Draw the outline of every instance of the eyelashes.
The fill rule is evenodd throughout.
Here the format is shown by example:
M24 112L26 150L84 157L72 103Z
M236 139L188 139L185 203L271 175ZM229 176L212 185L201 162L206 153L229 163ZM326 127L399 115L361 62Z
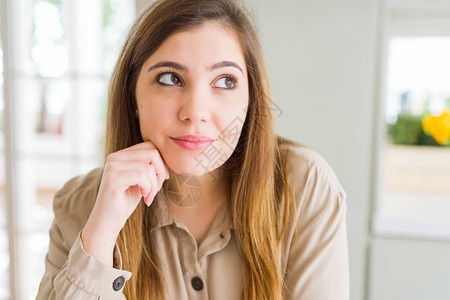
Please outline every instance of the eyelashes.
M161 86L169 87L184 86L184 82L180 75L175 72L171 71L162 71L155 76L155 82ZM238 85L238 81L234 75L228 74L222 74L215 79L212 85L212 87L221 89L229 91L235 90Z
M183 85L183 83L180 76L177 74L173 72L160 72L156 77L156 82L161 85L164 86L179 86Z
M221 77L215 82L215 87L219 88L223 88L228 90L232 90L236 89L238 83L236 78L233 75L229 74ZM218 86L218 83L221 83L222 86Z

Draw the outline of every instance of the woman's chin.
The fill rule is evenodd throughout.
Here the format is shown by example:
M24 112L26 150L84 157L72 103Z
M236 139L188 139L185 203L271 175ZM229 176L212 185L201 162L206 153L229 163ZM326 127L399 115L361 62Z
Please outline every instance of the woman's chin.
M168 162L168 166L171 172L175 173L176 175L193 176L199 177L202 176L206 175L214 171L216 169L210 170L208 169L204 166L194 163L195 164L183 165L173 165L169 163Z

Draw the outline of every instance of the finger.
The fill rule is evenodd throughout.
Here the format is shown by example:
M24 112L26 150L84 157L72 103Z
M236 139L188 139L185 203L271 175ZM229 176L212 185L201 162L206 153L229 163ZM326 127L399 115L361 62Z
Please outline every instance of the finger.
M122 170L106 173L105 172L104 177L102 180L105 189L108 190L114 194L122 194L131 187L138 186L141 194L148 195L150 192L154 184L149 173L148 168L143 170Z
M129 150L146 149L157 149L157 147L150 141L146 141L139 143L126 148L122 149L116 152L124 152Z
M122 176L123 172L133 172L137 174L137 176L146 176L147 181L151 184L149 188L141 187L141 193L143 197L147 197L150 191L155 191L155 193L160 190L163 182L158 180L154 165L140 162L120 161L114 161L116 162L109 163L107 167L107 172L113 173L117 173L117 176ZM127 183L132 184L140 184L136 181L127 181Z
M105 166L105 172L109 172L128 171L136 171L149 172L149 166L150 164L144 162L136 161L111 161L113 162L108 162Z
M125 151L119 151L109 154L107 158L107 161L114 161L118 160L127 161L136 161L147 162L147 163L156 156L161 157L159 152L157 149L153 148L146 148L142 149L128 149Z
M146 141L140 143L119 151L139 150L150 149L155 149L157 150L159 155L160 155L161 160L163 163L165 167L166 172L166 176L164 176L164 179L169 179L169 175L170 176L168 167L161 155L158 149L150 140L146 140Z
M147 149L134 149L136 150L131 150L124 152L117 152L109 155L106 163L110 163L114 161L134 161L147 163L152 164L155 168L158 180L158 184L161 185L168 176L169 173L167 165L164 162L158 150L154 149L149 150Z
M158 182L155 171L151 172L150 171L149 178L151 182L152 188L148 194L144 197L144 201L147 205L148 206L150 205L158 191L160 190L161 186L158 185ZM150 168L154 168L154 167L150 165Z

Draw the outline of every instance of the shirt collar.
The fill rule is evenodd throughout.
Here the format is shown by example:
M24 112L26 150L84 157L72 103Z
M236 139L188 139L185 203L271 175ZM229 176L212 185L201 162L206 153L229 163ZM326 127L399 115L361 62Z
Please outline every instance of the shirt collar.
M152 219L150 231L167 226L174 224L178 222L170 210L167 205L167 201L169 201L168 196L161 192L160 191L155 197L153 202L150 207L152 210L153 221ZM233 229L229 211L229 199L226 199L222 204L214 220L210 230L213 230L217 227Z
M170 225L175 223L175 219L173 215L170 211L168 207L166 202L168 199L161 193L157 193L152 204L149 206L152 210L151 214L153 219L151 223L152 224L150 229L151 231L162 227Z

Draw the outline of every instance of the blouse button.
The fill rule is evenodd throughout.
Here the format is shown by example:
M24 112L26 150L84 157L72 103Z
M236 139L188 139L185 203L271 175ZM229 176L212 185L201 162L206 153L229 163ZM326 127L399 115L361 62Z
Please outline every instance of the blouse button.
M202 290L204 285L202 280L198 277L193 277L191 281L192 287L197 291L198 291Z
M125 281L124 277L120 276L121 277L116 278L113 283L113 287L114 291L119 291L124 285Z

